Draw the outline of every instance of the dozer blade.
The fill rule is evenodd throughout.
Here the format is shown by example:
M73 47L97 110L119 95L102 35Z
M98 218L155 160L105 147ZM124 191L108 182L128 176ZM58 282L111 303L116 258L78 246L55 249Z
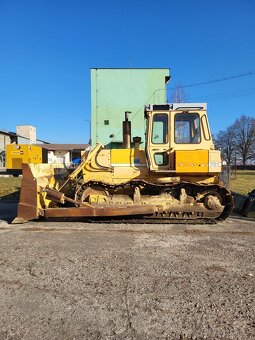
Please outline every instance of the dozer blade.
M45 164L22 164L22 174L23 174L21 187L20 198L18 206L18 211L17 216L12 222L13 224L24 223L30 220L37 219L44 214L45 203L41 196L39 188L43 188L47 187L50 181L55 182L54 176L58 175L67 176L66 170L63 165Z
M22 181L20 196L18 207L18 213L16 218L12 222L13 224L24 223L30 220L37 219L39 216L39 211L37 207L37 181L33 175L29 165L27 164L23 164L22 167L23 174Z

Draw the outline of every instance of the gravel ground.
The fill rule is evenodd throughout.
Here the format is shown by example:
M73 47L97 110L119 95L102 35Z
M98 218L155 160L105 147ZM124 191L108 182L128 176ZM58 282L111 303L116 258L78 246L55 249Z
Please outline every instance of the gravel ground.
M233 217L218 225L157 225L91 224L79 222L30 222L20 226L7 224L15 213L16 204L1 202L0 207L0 278L0 339L251 339L255 339L255 275L254 266L255 254L254 250L255 225L254 221Z

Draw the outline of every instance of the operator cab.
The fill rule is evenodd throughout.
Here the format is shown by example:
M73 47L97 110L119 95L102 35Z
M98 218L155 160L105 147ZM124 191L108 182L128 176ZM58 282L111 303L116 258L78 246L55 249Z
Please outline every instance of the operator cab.
M146 146L146 153L148 165L151 171L164 172L176 172L176 159L177 153L180 154L180 151L186 151L187 157L191 156L191 151L202 150L213 150L214 148L208 124L206 110L208 106L204 103L173 103L175 104L153 105L149 105L145 107L145 117L147 121Z

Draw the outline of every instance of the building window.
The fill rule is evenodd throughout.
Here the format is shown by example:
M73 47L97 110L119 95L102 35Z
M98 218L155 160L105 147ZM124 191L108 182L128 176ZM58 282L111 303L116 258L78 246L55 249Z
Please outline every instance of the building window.
M104 120L104 125L109 125L109 120Z

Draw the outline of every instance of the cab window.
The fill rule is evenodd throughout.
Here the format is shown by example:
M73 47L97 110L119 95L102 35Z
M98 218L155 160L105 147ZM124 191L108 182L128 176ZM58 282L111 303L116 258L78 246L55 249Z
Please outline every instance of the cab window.
M154 156L154 160L156 165L161 166L167 166L169 163L169 154L166 152L163 152L159 153L155 153Z
M200 119L199 114L195 113L179 113L175 115L175 143L182 144L197 144L201 142L200 121Z
M156 114L153 116L152 133L152 143L155 144L163 144L167 143L168 139L168 115L164 114Z

